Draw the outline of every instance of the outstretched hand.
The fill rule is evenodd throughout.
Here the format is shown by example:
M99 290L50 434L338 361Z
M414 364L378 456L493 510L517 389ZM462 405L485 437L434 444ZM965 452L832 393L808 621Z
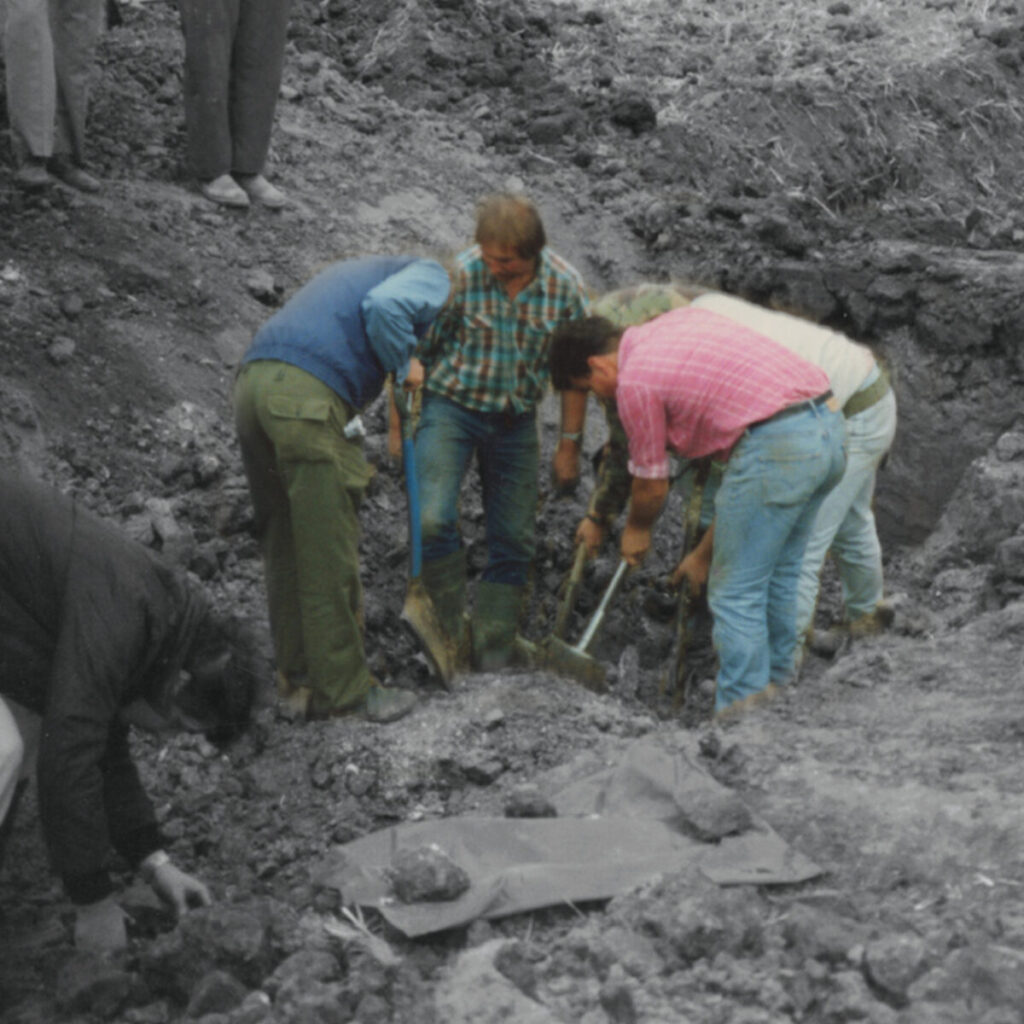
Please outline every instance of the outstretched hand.
M649 552L651 545L652 533L651 529L633 526L627 523L622 533L620 548L622 557L630 566L635 567L641 564Z
M178 917L191 907L211 905L212 901L209 891L205 884L178 868L170 861L155 868L151 882L152 888L163 900L173 908Z
M683 558L672 573L670 579L672 586L678 588L686 581L692 594L697 594L708 580L710 564L702 557L698 551L693 551Z
M579 445L573 441L562 440L558 445L553 456L551 476L553 490L558 497L571 496L577 488L580 478L579 456L580 452Z
M606 532L605 528L588 517L584 517L578 525L575 536L575 543L584 545L588 559L593 559L598 553L604 542Z

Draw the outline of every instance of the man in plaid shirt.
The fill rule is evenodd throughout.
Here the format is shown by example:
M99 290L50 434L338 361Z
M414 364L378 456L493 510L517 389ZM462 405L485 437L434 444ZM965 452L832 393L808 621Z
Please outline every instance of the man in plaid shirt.
M423 579L448 634L456 644L461 636L466 586L466 561L458 524L458 497L470 460L476 455L481 476L488 560L477 593L472 622L472 660L475 667L491 670L511 662L518 618L535 546L534 527L538 496L539 443L535 411L549 384L548 347L550 335L559 324L586 314L587 301L581 277L575 269L547 247L543 223L533 203L521 196L503 194L487 198L478 207L474 246L460 254L450 299L417 349L426 374L422 414L415 442L423 527Z

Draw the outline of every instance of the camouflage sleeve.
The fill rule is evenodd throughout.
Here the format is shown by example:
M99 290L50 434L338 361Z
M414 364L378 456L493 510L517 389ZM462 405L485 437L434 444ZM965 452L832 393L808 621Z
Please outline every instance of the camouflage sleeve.
M614 402L609 400L601 403L604 408L609 431L609 438L602 451L595 487L588 506L587 514L600 521L605 528L610 528L628 503L631 487L631 477L628 470L628 439Z

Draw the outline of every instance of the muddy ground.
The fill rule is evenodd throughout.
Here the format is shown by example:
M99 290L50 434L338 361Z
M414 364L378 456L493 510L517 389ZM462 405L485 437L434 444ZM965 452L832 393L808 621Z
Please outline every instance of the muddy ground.
M176 859L212 884L218 904L175 925L125 873L133 946L108 964L73 955L69 906L47 868L30 799L0 882L0 1022L325 1021L841 1022L1019 1024L1024 1018L1024 665L1024 424L1021 420L1024 250L1023 10L987 0L851 0L847 2L532 0L514 7L484 0L297 1L270 171L294 202L285 212L224 213L203 203L182 167L181 41L170 4L129 2L101 46L89 144L106 187L99 196L20 194L0 167L0 449L200 576L218 599L264 622L261 576L228 408L231 372L256 326L319 267L334 258L379 251L450 252L468 239L474 198L498 188L524 189L542 205L553 246L577 264L595 293L642 279L693 278L810 314L872 344L893 368L902 419L877 507L896 613L892 631L810 663L785 698L725 729L709 725L711 657L704 631L691 651L692 702L677 716L658 688L672 639L673 596L664 582L679 547L678 500L658 528L654 555L626 584L593 651L611 666L612 691L601 698L548 674L476 676L446 695L398 624L406 559L401 475L387 457L384 407L369 410L367 450L378 471L362 521L368 648L380 677L419 689L424 706L401 725L295 724L269 699L249 737L225 754L191 737L159 745L140 736L137 751ZM362 930L344 917L343 894L316 884L316 869L337 845L393 823L462 814L500 814L513 790L546 782L581 757L612 765L638 736L678 745L824 872L803 885L718 888L690 870L661 877L610 902L555 907L408 941L368 911ZM557 501L543 483L535 590L524 632L544 637L592 476L588 466L578 495ZM615 564L611 549L592 567L571 628L578 632ZM479 497L470 485L464 499L472 566L480 568ZM835 579L826 572L819 626L838 615ZM541 417L546 451L554 444L555 406ZM590 416L587 454L601 444L600 417Z

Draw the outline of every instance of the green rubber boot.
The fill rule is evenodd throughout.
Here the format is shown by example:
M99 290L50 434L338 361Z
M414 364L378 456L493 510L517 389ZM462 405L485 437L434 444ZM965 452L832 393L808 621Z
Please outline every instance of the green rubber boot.
M472 663L474 668L481 671L495 671L517 663L516 635L525 587L518 585L482 581L477 587L471 630L472 642Z
M466 554L464 548L438 559L423 561L421 578L435 608L441 625L448 636L454 639L461 635L463 628L463 615L466 603Z
M468 624L465 617L467 572L465 548L440 558L423 562L421 578L433 605L441 626L454 654L454 666L456 671L468 669L469 654Z

